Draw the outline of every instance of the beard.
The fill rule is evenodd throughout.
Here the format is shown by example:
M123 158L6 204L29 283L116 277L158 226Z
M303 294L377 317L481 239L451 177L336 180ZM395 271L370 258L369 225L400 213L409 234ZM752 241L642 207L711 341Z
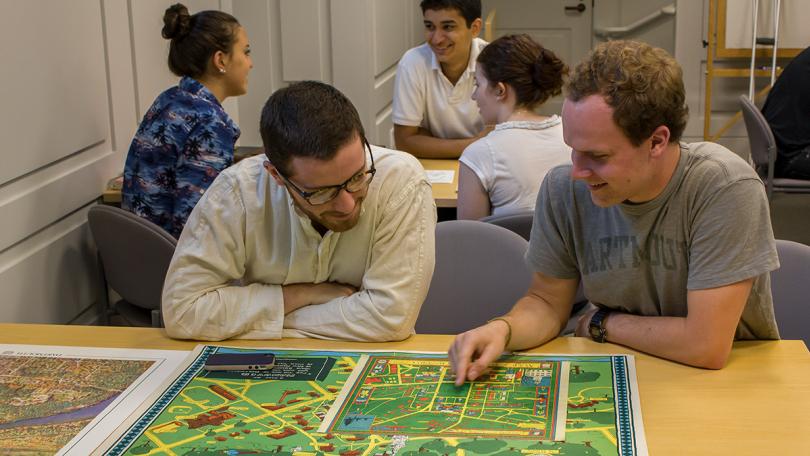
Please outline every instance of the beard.
M342 232L347 231L357 225L361 213L362 206L365 196L357 198L353 211L349 215L334 211L325 211L319 214L316 214L296 201L294 201L295 205L308 217L316 228L318 225L330 231L337 232Z

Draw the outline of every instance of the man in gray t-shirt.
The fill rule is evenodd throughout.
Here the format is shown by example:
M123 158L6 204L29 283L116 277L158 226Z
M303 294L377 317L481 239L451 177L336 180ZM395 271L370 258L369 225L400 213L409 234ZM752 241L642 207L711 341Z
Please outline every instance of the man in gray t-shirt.
M752 167L730 151L714 143L679 143L688 117L680 67L664 50L633 41L611 41L598 46L575 70L567 86L562 115L565 141L572 149L572 164L554 168L545 178L538 197L527 262L536 272L528 293L506 315L458 336L448 352L459 383L477 378L504 349L522 349L540 345L556 337L567 322L577 287L581 280L585 295L597 307L580 317L575 334L624 345L637 350L698 367L723 368L735 339L779 339L770 292L769 272L779 267L764 188Z

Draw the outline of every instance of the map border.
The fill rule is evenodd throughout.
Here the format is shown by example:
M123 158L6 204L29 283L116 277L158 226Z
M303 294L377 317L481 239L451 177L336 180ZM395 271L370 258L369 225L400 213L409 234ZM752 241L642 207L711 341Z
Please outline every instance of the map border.
M220 349L244 352L281 350L287 352L330 354L337 356L344 354L364 355L369 353L380 354L414 354L437 355L445 352L410 350L402 350L300 349L280 347L238 347L203 345L198 345L191 353L173 377L156 390L151 399L147 401L114 433L91 454L100 455L121 456L165 409L202 369L206 358ZM555 360L573 362L577 360L592 361L599 358L610 360L614 379L614 398L616 406L616 445L619 456L645 456L649 454L646 442L643 422L640 405L636 371L633 355L623 354L557 354L514 352L506 355L512 357L540 357Z

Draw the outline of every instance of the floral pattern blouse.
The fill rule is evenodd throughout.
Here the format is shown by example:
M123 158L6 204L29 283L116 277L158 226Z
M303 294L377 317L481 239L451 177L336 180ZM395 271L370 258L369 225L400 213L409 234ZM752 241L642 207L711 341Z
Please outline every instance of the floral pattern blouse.
M158 97L145 115L131 144L125 165L122 193L122 207L160 226L176 238L180 235L189 215L199 199L220 172L233 163L234 145L240 134L239 128L228 115L214 95L198 81L184 76L177 85L165 91Z

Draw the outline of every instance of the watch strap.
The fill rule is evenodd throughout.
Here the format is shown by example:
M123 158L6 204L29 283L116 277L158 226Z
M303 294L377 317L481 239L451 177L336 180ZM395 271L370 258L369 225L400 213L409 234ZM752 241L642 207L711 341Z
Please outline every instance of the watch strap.
M599 308L599 310L593 315L589 324L589 332L592 339L597 342L602 343L606 342L607 334L605 323L606 323L606 319L610 312L610 310L605 308Z

